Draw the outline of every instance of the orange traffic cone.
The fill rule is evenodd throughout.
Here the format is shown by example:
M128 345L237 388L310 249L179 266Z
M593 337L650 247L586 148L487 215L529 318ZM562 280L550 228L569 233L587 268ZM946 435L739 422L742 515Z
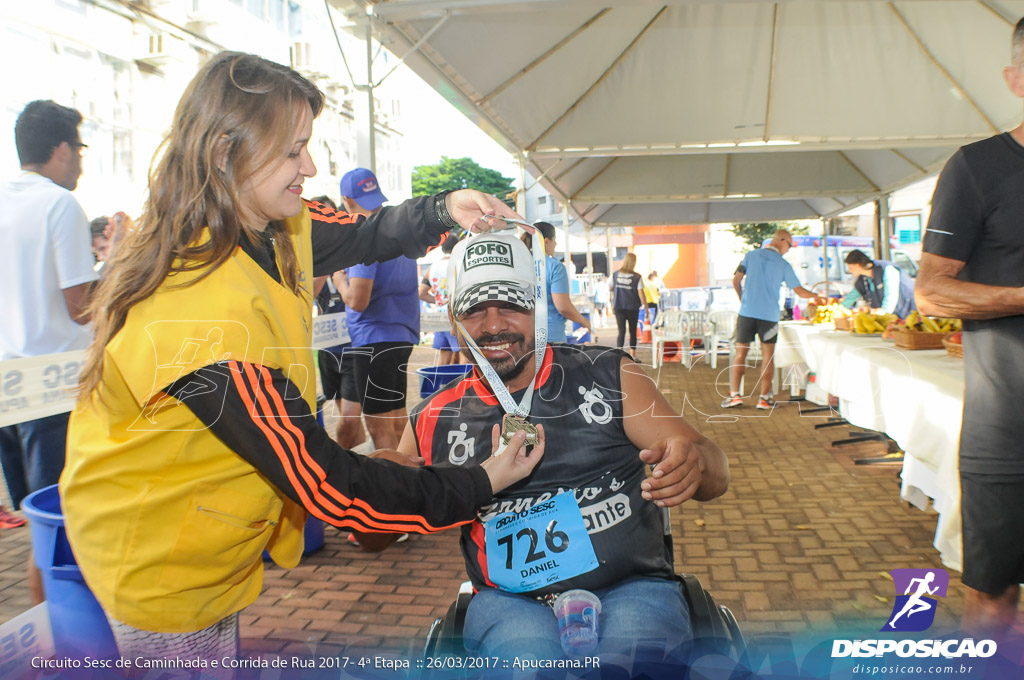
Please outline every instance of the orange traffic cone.
M640 343L648 344L652 343L652 336L651 332L648 327L645 327L642 332L641 335Z

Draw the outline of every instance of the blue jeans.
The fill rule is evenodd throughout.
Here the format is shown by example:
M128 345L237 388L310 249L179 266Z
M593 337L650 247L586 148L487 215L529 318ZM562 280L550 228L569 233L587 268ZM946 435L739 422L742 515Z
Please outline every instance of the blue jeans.
M601 601L598 629L599 643L597 654L603 662L614 660L620 654L631 662L642 661L680 665L687 663L692 638L689 611L679 582L660 578L636 578L610 588L593 591ZM489 656L550 659L565 658L560 642L557 622L551 607L535 599L494 589L483 589L472 598L466 616L464 635L467 650Z
M18 509L24 497L37 490L57 483L64 467L67 432L70 413L63 413L0 428L0 462L14 508Z

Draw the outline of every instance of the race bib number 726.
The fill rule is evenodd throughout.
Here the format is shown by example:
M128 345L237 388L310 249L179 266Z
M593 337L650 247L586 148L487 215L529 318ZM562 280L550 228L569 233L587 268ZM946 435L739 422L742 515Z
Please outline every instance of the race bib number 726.
M526 592L588 572L596 568L598 563L577 502L572 492L565 492L519 513L504 513L496 516L485 524L485 541L489 580L501 589L511 592Z

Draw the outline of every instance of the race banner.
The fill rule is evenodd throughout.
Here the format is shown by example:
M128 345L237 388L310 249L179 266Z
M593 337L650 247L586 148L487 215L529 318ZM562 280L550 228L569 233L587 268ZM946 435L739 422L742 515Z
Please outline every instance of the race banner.
M76 390L85 358L85 350L79 350L37 357L21 358L0 362L0 427L28 421L73 410L76 397Z

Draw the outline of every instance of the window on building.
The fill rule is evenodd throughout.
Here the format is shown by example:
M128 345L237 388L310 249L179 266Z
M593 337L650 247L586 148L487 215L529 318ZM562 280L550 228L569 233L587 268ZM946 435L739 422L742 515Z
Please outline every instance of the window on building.
M893 231L901 244L912 244L921 242L921 217L919 213L912 215L902 215L893 217Z
M286 29L285 20L285 4L286 0L268 0L269 18L273 26L279 30L283 31Z
M547 196L540 196L538 199L538 205L542 206L547 204Z

